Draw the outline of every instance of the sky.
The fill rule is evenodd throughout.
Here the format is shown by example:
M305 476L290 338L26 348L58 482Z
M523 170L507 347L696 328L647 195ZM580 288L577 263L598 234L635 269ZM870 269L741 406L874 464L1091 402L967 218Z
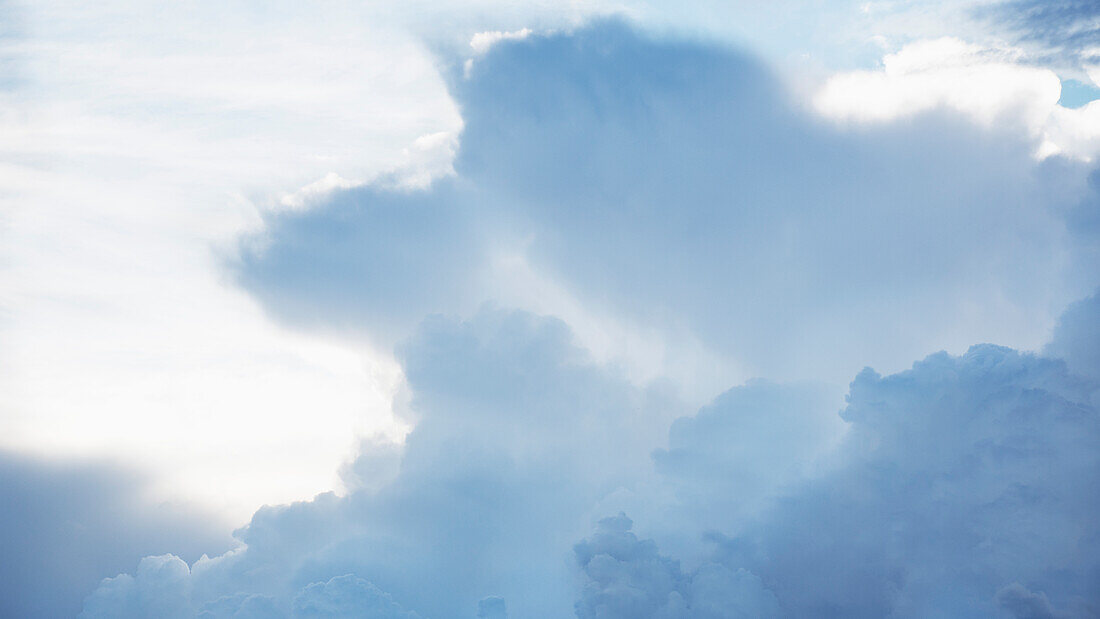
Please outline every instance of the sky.
M49 1L0 3L0 499L0 617L375 618L1100 617L1100 168L1100 7L1088 0L679 1L508 1L88 3Z

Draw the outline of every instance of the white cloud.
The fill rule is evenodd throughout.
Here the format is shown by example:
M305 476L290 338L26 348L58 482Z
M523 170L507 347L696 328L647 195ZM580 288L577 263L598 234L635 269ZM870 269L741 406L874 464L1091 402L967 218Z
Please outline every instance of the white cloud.
M522 30L505 32L499 31L488 31L475 33L470 41L470 46L476 54L483 54L489 50L491 46L503 40L520 40L527 37L531 34L531 30L527 28L520 29Z
M302 209L312 202L322 199L336 190L353 188L362 184L362 181L350 180L343 178L334 172L330 172L320 179L301 188L294 192L285 194L280 200L281 205L291 209Z
M956 110L981 123L988 125L1007 119L1022 121L1032 132L1041 130L1060 95L1060 83L1052 71L1015 64L1011 51L987 49L951 37L914 43L884 57L882 69L841 73L827 80L813 102L819 111L832 118L868 122L883 122L940 108Z
M3 41L4 59L18 70L14 88L0 93L0 308L2 419L0 446L39 454L112 455L160 472L164 497L202 500L240 518L259 502L297 499L337 485L337 466L361 433L400 436L404 427L391 423L389 399L400 372L388 357L371 355L355 344L288 332L272 323L255 303L224 279L218 259L246 232L259 230L266 209L303 209L332 192L390 175L401 186L424 186L451 170L461 120L425 47L409 30L432 37L422 17L425 3L370 7L338 2L269 11L232 3L179 7L120 1L96 5L56 0L7 6L13 28ZM585 15L624 9L659 24L668 11L632 3L541 3L521 8L487 1L430 6L478 55L499 41L520 39L532 32L578 23ZM646 377L670 366L716 366L689 343L648 357L654 346L629 334L599 335L606 322L539 282L511 291L515 296L550 295L596 348L644 351L634 363ZM1096 111L1056 109L1044 126L1052 142L1071 153L1096 150ZM1050 93L1021 77L1018 99L1027 103ZM240 432L252 423L264 431Z
M1022 51L1009 48L987 47L948 37L911 43L884 57L880 69L838 73L828 79L814 97L813 105L820 114L837 121L861 123L882 123L937 110L951 110L987 127L1017 125L1036 142L1036 155L1042 158L1056 154L1089 161L1100 151L1100 113L1090 106L1070 110L1057 104L1062 90L1059 78L1052 70L1024 63Z
M1047 166L1069 172L1046 178L1017 136L996 134L987 142L969 123L934 120L846 135L808 122L768 94L768 82L721 50L681 48L632 36L622 25L602 24L573 35L503 45L463 87L466 128L456 176L421 193L367 189L310 211L271 221L272 244L263 259L252 262L254 289L275 311L306 300L288 319L401 334L404 321L430 315L397 350L408 380L410 417L418 420L403 451L386 446L345 470L351 494L262 510L237 536L247 547L195 567L208 575L195 603L232 595L288 595L303 585L352 572L422 616L455 616L491 595L505 599L516 616L694 617L840 614L853 617L983 615L1005 583L1027 582L1062 608L1094 568L1068 551L1088 518L1095 435L1090 386L1058 362L992 346L977 346L961 358L936 353L909 371L883 377L868 369L856 375L841 420L836 390L758 383L732 390L694 416L673 421L665 450L654 433L680 405L657 384L641 389L626 378L646 371L674 381L697 367L666 372L661 358L620 368L616 349L651 348L644 326L654 306L689 320L698 308L714 308L715 323L697 313L698 340L717 343L732 327L750 326L728 345L742 359L760 358L782 372L809 358L810 377L824 376L882 352L895 358L909 346L930 349L937 339L1013 338L1046 330L1035 316L1057 302L1061 264L1043 264L1052 252L1075 257L1062 215L1077 203L1060 192L1086 165ZM564 323L522 312L482 311L466 322L438 314L465 314L469 297L561 315L608 363L592 363ZM623 509L668 555L630 533L627 519L610 519L576 549L581 579L565 571L563 558L586 520ZM831 306L834 293L844 322L810 324ZM808 267L771 248L789 243L810 260ZM667 76L682 72L699 81L669 91ZM632 74L640 59L652 59L659 72ZM501 233L497 226L514 218L534 223ZM785 226L761 226L758 220L777 213ZM1022 319L987 330L1014 309ZM816 282L826 285L806 296L789 295ZM736 313L741 306L763 307L764 316ZM686 246L703 250L660 263ZM1092 261L1081 259L1081 277L1092 277ZM805 224L792 240L790 222Z

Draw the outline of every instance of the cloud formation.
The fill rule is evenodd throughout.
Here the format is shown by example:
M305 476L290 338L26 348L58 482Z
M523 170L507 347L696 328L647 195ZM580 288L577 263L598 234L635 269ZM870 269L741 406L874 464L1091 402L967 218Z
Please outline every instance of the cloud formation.
M1044 349L1047 354L1064 359L1071 370L1095 380L1100 380L1100 292L1070 305L1062 315L1052 336L1051 340Z
M657 452L655 467L646 463L656 438L638 434L676 409L664 398L631 387L611 370L588 362L560 323L520 313L488 312L466 322L431 320L402 348L418 425L409 438L398 478L384 488L261 510L237 536L246 546L218 558L199 560L191 569L170 557L153 557L135 576L109 580L89 599L85 615L127 616L131 604L176 599L188 611L263 596L278 609L335 608L344 601L433 617L485 615L500 597L514 617L543 613L587 617L886 616L988 616L1001 609L1048 607L1071 616L1087 616L1098 603L1090 583L1098 569L1100 470L1100 418L1093 403L1097 382L1070 372L1064 362L984 344L961 356L934 354L904 372L884 377L866 369L853 382L841 418L847 427L843 440L803 446L829 452L830 468L765 478L776 497L754 513L715 510L715 501L735 503L741 486L728 465L799 433L774 412L806 401L805 387L749 386L672 425L671 449ZM584 527L613 504L643 505L644 526L657 542L639 540L625 515L602 520L590 536ZM656 549L662 539L693 557L690 569ZM712 445L727 444L730 456L716 462ZM668 453L696 465L670 468ZM692 426L707 428L690 440Z
M780 609L774 595L763 587L759 578L741 569L734 572L719 564L709 563L686 575L677 561L661 556L652 540L639 540L631 531L632 521L623 514L599 521L595 535L575 545L575 553L585 579L580 599L576 604L576 616L581 619L626 619L634 617L648 617L666 619L691 617L700 619L769 618L780 616Z
M942 346L988 337L1041 347L1064 302L1096 289L1095 235L1074 223L1095 199L1086 164L1061 158L1036 162L1033 140L936 110L905 121L842 132L797 107L755 59L710 45L650 39L615 21L570 32L499 40L466 69L456 67L451 83L466 123L452 176L420 191L376 186L339 192L329 203L272 217L264 248L245 254L238 275L271 311L294 324L359 331L394 346L407 383L399 412L415 425L402 448L371 449L344 470L351 491L258 510L236 534L240 548L189 564L169 555L147 557L133 574L106 580L85 602L85 617L226 616L617 617L1093 616L1100 603L1093 586L1100 569L1100 469L1094 298L1066 312L1044 356L989 344L927 356L903 372L893 369ZM564 298L655 329L685 329L717 352L777 382L752 381L729 390L692 415L670 381L638 381L616 360L596 360L567 321L533 312ZM533 296L516 298L496 279L509 259L527 265ZM846 401L828 384L853 377ZM891 368L882 374L858 364L882 361ZM824 385L784 379L823 378Z
M800 107L756 60L734 51L706 45L646 38L619 22L602 22L572 34L538 35L498 42L467 71L455 69L450 85L465 120L453 177L423 191L351 190L312 210L270 217L262 250L244 252L238 277L273 312L297 325L342 325L391 344L429 312L469 314L485 301L558 315L580 306L568 319L583 336L610 322L659 336L646 342L673 359L661 341L693 341L748 376L842 382L866 363L895 370L928 351L944 347L962 353L975 339L1037 349L1062 306L1100 285L1100 274L1084 255L1097 239L1067 234L1064 212L1091 195L1087 164L1063 159L1039 166L1032 157L1041 142L1007 125L977 126L933 101L912 119L847 131L827 125ZM676 371L668 359L657 375Z
M984 344L959 357L932 355L905 372L884 377L865 369L853 383L842 416L850 425L840 456L846 460L844 467L790 495L745 539L755 550L745 551L738 539L727 541L731 558L747 551L748 565L768 583L789 613L818 616L981 616L993 614L995 594L1004 587L1021 582L1077 616L1087 616L1098 602L1088 583L1100 567L1095 559L1100 532L1093 516L1100 487L1100 465L1094 447L1100 436L1100 418L1090 401L1095 385L1068 372L1064 363Z
M972 44L954 38L942 38L912 43L885 57L880 69L840 73L830 77L814 98L815 107L826 116L845 122L876 123L914 116L936 109L951 109L984 126L1013 127L1035 140L1035 155L1042 158L1058 155L1090 162L1100 153L1100 104L1087 100L1076 106L1063 106L1068 83L1049 68L1028 63L1020 49Z
M328 493L312 501L260 509L237 535L245 548L193 564L185 591L188 608L198 610L212 601L241 594L270 596L286 611L303 587L351 573L391 596L394 602L425 617L472 616L479 609L494 610L486 598L501 597L514 617L543 613L569 615L572 607L569 548L587 529L590 511L607 491L628 485L645 473L650 451L660 444L669 419L684 412L659 386L639 390L612 369L593 364L560 321L513 312L487 310L466 321L431 318L399 350L411 394L407 414L418 423L406 442L398 476L379 490L362 489L340 498ZM92 600L113 599L112 591L122 585L106 583Z

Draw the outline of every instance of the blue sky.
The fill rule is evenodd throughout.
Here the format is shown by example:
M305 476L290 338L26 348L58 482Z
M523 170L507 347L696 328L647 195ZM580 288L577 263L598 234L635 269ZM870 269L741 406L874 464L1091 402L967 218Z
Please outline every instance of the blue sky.
M0 614L24 617L1088 617L1097 614L1100 351L1100 171L1100 38L1095 7L1082 2L501 3L195 4L192 8L55 2L4 5L0 235L0 485L6 564Z

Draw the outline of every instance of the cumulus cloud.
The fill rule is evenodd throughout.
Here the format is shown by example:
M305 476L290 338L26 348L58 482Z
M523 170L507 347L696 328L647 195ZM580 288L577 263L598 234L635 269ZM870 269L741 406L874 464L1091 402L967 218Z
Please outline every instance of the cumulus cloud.
M195 615L191 602L191 589L190 570L187 564L174 555L147 556L141 560L134 575L125 574L106 579L86 601L81 616L85 618L128 617L163 617L167 619L184 619Z
M365 619L418 619L416 613L406 611L389 596L367 581L349 574L306 585L293 598L289 615L273 597L243 593L225 596L203 603L195 600L193 574L186 563L173 555L145 557L140 563L134 575L124 574L104 580L97 590L85 600L81 619L103 619L123 617L155 617L169 619L273 619L291 617L295 619L311 619L359 617Z
M293 323L366 332L394 346L407 383L399 412L415 426L402 448L370 452L343 470L349 493L260 509L236 535L242 547L189 565L170 556L149 557L134 574L105 580L84 605L87 616L162 614L362 612L429 617L496 616L513 616L648 617L883 617L1095 614L1100 551L1097 385L1084 339L1096 322L1089 301L1065 316L1045 356L988 344L930 355L900 373L851 367L950 344L1031 330L1031 348L1041 347L1059 305L1096 285L1087 229L1066 230L1093 196L1084 164L1059 157L1036 163L1032 141L942 112L845 133L799 111L754 59L707 45L647 39L620 23L601 23L577 32L497 41L453 86L466 122L453 175L421 191L370 186L337 193L329 203L272 217L267 247L244 256L239 276L272 310ZM690 417L669 383L633 381L616 361L596 361L567 324L506 297L494 308L494 258L502 246L522 253L525 261L584 305L605 306L624 319L685 328L721 352L773 377L828 375L824 384L752 381L728 391ZM845 404L827 383L854 375Z
M831 77L815 99L815 105L825 114L839 118L882 121L945 107L956 109L983 123L1020 122L1029 130L1039 131L1060 97L1060 82L1056 74L1049 70L1020 64L1013 50L987 48L952 38L914 42L883 58L881 70L844 73Z
M321 619L325 618L362 617L366 619L417 619L417 614L403 610L400 605L393 602L390 596L368 582L352 575L337 576L324 583L319 582L308 585L296 595L293 604L293 617Z
M866 123L892 121L939 109L952 109L986 126L1012 126L1032 136L1036 144L1035 154L1041 158L1058 154L1091 162L1100 152L1100 103L1067 107L1062 105L1064 83L1052 69L1026 62L1024 52L1018 49L970 44L953 37L914 42L884 57L881 69L840 73L829 78L814 99L814 104L821 113L833 119Z
M1032 349L1041 345L1060 308L1100 284L1094 263L1081 257L1096 238L1069 236L1063 213L1091 193L1085 164L1060 158L1044 167L1032 158L1041 140L1006 125L981 127L933 100L920 117L848 131L828 126L803 110L757 60L721 47L648 38L617 22L603 22L579 31L499 41L474 64L468 78L455 73L449 86L462 111L464 127L454 165L456 176L421 192L394 192L375 187L346 191L308 212L270 216L262 252L246 251L238 267L240 281L279 316L297 325L340 325L392 343L430 312L470 313L486 300L552 314L564 306L584 308L569 320L577 325L604 315L654 337L616 350L622 358L669 340L694 341L748 376L842 382L866 363L895 371L931 349L962 351L977 338ZM1001 73L1042 74L1020 82L1020 101L1057 102L1058 79L1038 70L1005 66L987 77L997 84ZM504 277L510 260L528 266L529 274L520 284ZM957 96L987 103L966 85ZM657 375L675 373L677 364L668 360Z
M1084 376L1100 381L1100 292L1067 307L1059 320L1051 339L1044 349L1047 354L1064 359L1072 370Z
M351 574L387 593L397 605L426 617L471 616L479 609L493 611L492 596L504 599L512 616L569 615L572 605L571 544L585 533L593 507L607 491L632 485L645 476L650 452L659 445L669 420L685 411L660 385L639 389L613 368L594 364L561 322L524 313L487 309L465 321L432 317L399 350L410 392L406 414L418 424L406 440L397 477L380 488L358 488L342 498L328 493L308 502L261 508L237 535L244 548L192 565L187 608L199 609L213 601L243 595L269 596L288 614L301 588ZM115 581L108 581L92 598L114 600ZM350 584L341 580L330 587L340 592Z
M847 427L837 413L844 400L838 390L807 384L782 384L754 381L723 393L692 416L680 418L671 423L667 446L653 452L654 467L667 485L661 487L671 498L661 519L676 522L675 528L663 531L663 543L684 558L696 558L693 554L701 551L697 540L714 530L730 532L766 512L779 497L807 479L823 475L834 466L835 450ZM638 515L650 516L644 505L623 502L620 507Z
M668 448L649 456L658 440L644 431L670 423L674 402L630 385L609 368L589 362L560 322L519 313L487 310L466 322L432 318L400 349L410 382L410 413L418 417L395 481L381 489L263 509L237 535L245 547L222 556L197 561L185 583L186 563L155 556L132 577L108 579L89 600L85 613L138 606L159 590L189 611L261 595L283 614L309 600L320 609L349 602L436 617L496 613L498 598L518 617L541 612L585 617L896 616L985 616L1004 608L1019 614L1048 608L1085 617L1098 602L1089 583L1098 569L1100 531L1094 517L1100 492L1100 416L1092 403L1097 383L1072 372L1065 362L991 345L975 346L963 356L936 353L898 374L882 376L867 368L855 378L840 417L847 428L841 439L811 438L822 400L804 385L755 384L733 390L692 417L672 422ZM603 519L589 536L584 526L624 492L638 505L651 540L639 539L626 515ZM691 560L688 567L657 549L663 539ZM796 450L807 456L773 474L769 470ZM738 509L738 497L758 504L761 493L772 498L753 511ZM768 446L781 452L774 460L752 464ZM573 547L576 568L566 561L573 540L586 537ZM750 472L738 478L739 462Z
M836 472L806 484L761 520L756 533L726 541L729 558L739 557L771 587L786 610L796 616L957 616L993 614L996 592L1013 583L1024 583L1084 617L1098 601L1088 583L1100 566L1095 560L1100 531L1094 518L1100 487L1100 461L1094 448L1100 437L1100 415L1089 399L1096 385L1070 373L1063 362L983 344L958 357L934 354L904 372L886 377L865 369L852 384L843 416L850 424L841 455L848 463Z
M780 617L780 609L773 594L764 588L760 579L742 569L735 572L716 564L705 564L693 573L685 574L677 561L660 555L653 540L639 540L631 530L633 522L623 514L600 521L595 534L575 546L575 554L584 576L583 592L576 606L576 615L581 619L623 619L642 617L666 619L691 617L700 619Z

